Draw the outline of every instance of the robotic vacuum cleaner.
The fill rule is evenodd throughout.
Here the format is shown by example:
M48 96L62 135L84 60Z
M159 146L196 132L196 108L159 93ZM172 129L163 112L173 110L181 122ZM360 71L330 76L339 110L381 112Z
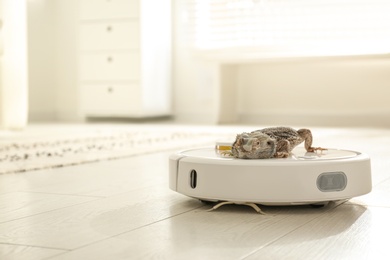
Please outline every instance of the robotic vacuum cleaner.
M203 201L222 202L253 203L265 205L280 205L325 204L330 201L344 200L369 193L372 188L370 159L368 155L359 152L346 150L330 149L321 153L309 153L303 148L295 148L291 156L287 158L255 159L238 159L221 155L221 151L227 150L226 145L218 145L215 147L186 150L171 155L169 159L169 187L174 191Z

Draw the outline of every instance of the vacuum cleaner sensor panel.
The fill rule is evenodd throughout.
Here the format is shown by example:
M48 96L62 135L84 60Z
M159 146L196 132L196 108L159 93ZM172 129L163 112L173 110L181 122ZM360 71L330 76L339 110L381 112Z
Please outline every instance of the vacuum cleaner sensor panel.
M170 167L169 176L171 189L185 195L195 198L208 201L221 201L250 202L268 205L310 204L351 198L371 192L371 172L370 159L368 155L353 151L332 149L319 153L308 153L302 148L295 148L291 157L286 158L258 159L239 159L221 156L220 152L212 148L204 148L181 151L170 156Z

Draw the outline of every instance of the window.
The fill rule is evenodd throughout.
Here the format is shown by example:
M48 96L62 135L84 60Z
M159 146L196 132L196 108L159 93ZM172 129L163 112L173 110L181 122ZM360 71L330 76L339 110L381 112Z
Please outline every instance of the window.
M347 55L390 53L390 1L386 0L186 0L186 17L189 27L191 46L197 50L220 51L236 51L255 52L273 56L303 56Z

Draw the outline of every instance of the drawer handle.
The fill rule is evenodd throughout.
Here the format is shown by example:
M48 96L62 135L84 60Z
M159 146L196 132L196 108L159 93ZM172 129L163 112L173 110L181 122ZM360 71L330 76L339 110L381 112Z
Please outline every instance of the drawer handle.
M112 30L112 26L108 25L106 28L107 33L108 32L111 32Z
M113 93L113 88L111 86L107 88L107 90L109 93Z
M113 63L113 58L110 56L107 57L107 62L111 63L112 61Z

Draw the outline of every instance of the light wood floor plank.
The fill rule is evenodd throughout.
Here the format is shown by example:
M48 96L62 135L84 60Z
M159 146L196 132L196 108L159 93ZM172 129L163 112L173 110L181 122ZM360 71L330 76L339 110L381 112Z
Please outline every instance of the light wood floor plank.
M0 245L0 259L5 260L40 260L45 259L49 257L57 255L64 251L63 250L51 249L35 247L15 245L1 244Z
M170 217L193 209L203 205L197 200L189 200L183 196L168 191L165 184L137 190L125 194L97 200L53 211L0 224L0 243L19 244L64 249L73 249L135 229L157 222Z
M360 205L343 205L331 212L311 221L281 238L263 247L244 259L297 259L298 256L301 259L370 259L390 259L389 242L386 235L390 233L390 225L387 223L390 218L390 208L365 207Z
M98 243L69 252L55 258L63 260L84 259L238 259L242 256L251 252L260 246L265 245L289 233L311 221L319 217L327 211L332 210L332 206L320 209L315 209L308 206L286 207L264 207L267 215L260 215L250 208L245 206L232 205L222 207L216 211L208 212L203 208L173 217L128 233L105 240Z
M0 223L14 220L62 208L98 199L97 197L77 196L61 195L42 193L20 192L11 192L4 194L0 194Z

